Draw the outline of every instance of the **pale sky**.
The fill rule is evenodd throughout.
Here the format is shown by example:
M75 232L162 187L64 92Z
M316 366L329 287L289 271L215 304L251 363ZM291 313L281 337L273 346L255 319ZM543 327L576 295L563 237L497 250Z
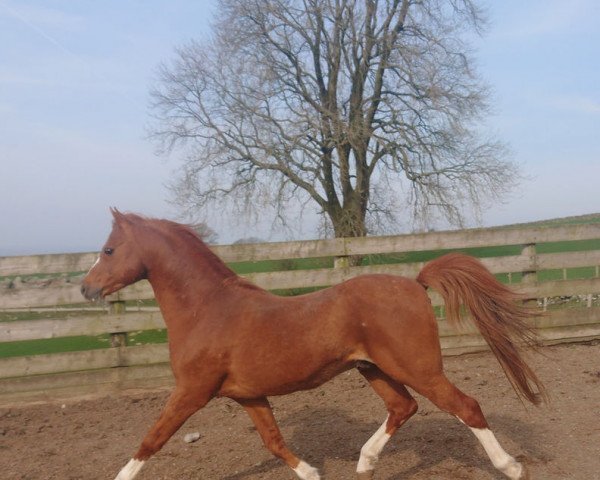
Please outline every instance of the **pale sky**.
M145 127L149 122L148 95L158 64L171 58L175 47L207 33L214 2L193 0L96 1L88 0L0 0L0 255L71 252L99 250L110 228L110 206L151 216L177 218L178 211L168 203L168 183L178 165L177 153L168 158L155 156L153 144L145 138ZM485 212L482 225L496 225L600 212L600 7L598 0L489 1L491 25L486 35L475 43L480 72L493 89L494 114L487 125L512 148L513 157L529 180L504 203ZM222 244L250 235L273 241L291 237L262 225L245 225L240 218L227 218L214 227ZM318 234L309 222L294 236L313 239Z

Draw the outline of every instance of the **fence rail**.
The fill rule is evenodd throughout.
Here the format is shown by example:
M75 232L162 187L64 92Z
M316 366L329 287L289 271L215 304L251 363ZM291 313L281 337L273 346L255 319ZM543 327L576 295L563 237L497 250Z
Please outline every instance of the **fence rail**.
M214 246L214 251L228 263L273 261L284 268L287 260L396 254L401 256L422 252L498 247L496 253L485 251L482 261L494 273L520 279L512 286L528 299L536 299L549 313L535 321L542 340L549 343L600 338L600 224L554 227L477 229L409 235L244 245ZM153 299L152 289L147 282L140 282L109 297L109 313L99 312L59 318L0 322L0 351L5 343L66 337L110 335L112 347L95 350L0 358L0 402L18 398L47 398L64 395L169 384L171 380L168 364L168 348L166 344L128 346L127 335L132 332L165 328L159 311L125 311L125 301ZM82 302L79 286L80 277L96 259L96 253L0 257L0 311L8 312L12 309L57 308ZM416 277L424 262L396 263L352 267L343 262L329 262L333 267L251 273L244 276L265 289L280 289L325 287L364 273L388 273ZM441 318L439 324L443 352L448 355L485 349L483 340L472 328L458 333L449 329ZM539 273L550 270L562 272L558 279L542 280ZM572 305L555 310L550 300L558 297ZM567 241L564 247L548 253L542 247ZM572 279L569 272L584 268L585 275ZM432 292L432 304L441 305L441 298Z

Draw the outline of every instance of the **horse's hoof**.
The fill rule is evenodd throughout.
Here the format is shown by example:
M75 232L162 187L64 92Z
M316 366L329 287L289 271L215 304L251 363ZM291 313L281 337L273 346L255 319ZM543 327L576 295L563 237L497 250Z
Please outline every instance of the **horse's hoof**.
M298 477L303 480L320 480L320 476L317 469L311 466L304 461L300 461L298 465L294 470Z
M370 471L361 472L357 472L357 480L372 480L374 477L374 470L368 470Z
M531 480L531 477L529 469L527 465L529 461L529 459L522 455L516 456L516 460L521 464L522 468L521 477L520 475L519 480Z

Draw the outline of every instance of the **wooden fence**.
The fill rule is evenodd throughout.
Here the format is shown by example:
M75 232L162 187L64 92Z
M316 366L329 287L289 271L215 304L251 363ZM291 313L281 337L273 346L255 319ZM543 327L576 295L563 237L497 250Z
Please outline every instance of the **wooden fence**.
M286 289L328 286L363 273L389 273L415 277L423 266L422 262L405 262L420 252L481 249L476 252L491 271L514 281L514 288L549 311L535 322L541 337L547 343L600 339L600 223L558 227L478 229L409 235L223 246L215 246L214 251L228 263L272 261L283 270L243 275L265 289ZM152 299L152 290L147 282L139 282L110 297L106 308L92 314L83 311L79 282L82 274L96 261L95 253L12 257L0 257L0 313L15 311L71 307L75 313L63 318L0 322L0 351L11 342L81 336L110 335L110 347L94 350L0 358L0 403L20 399L45 399L123 389L143 388L168 385L172 382L166 344L129 345L129 333L165 328L160 312L154 308L125 308L134 300ZM439 322L443 352L447 355L486 349L484 341L473 329L452 332L441 318ZM284 270L293 259L337 258L320 268ZM352 267L344 259L356 255L391 259L400 262ZM433 305L441 305L441 299L433 292ZM553 279L544 281L547 271L554 272ZM552 253L552 245L557 243L561 246ZM556 299L564 305L555 306Z

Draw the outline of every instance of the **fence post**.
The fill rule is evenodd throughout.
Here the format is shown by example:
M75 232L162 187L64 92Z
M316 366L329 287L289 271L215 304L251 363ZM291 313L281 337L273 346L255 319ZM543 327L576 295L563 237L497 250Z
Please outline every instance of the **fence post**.
M334 257L334 268L336 269L343 268L347 268L350 266L349 257L347 256L336 256L338 257Z
M522 255L529 257L528 269L522 272L522 284L527 285L532 285L537 283L538 278L537 273L538 267L536 247L536 243L534 243L524 245L522 251ZM538 299L534 297L535 298L528 298L524 300L524 304L532 307L537 305Z
M128 336L127 332L114 332L110 334L110 339L111 347L117 348L117 362L118 366L125 366L124 357L124 350L127 346L128 340ZM124 300L109 301L109 314L115 315L124 314L126 310L126 304Z
M349 268L350 264L350 258L347 253L347 246L345 238L339 238L335 239L341 244L341 255L334 256L334 269L345 269Z

